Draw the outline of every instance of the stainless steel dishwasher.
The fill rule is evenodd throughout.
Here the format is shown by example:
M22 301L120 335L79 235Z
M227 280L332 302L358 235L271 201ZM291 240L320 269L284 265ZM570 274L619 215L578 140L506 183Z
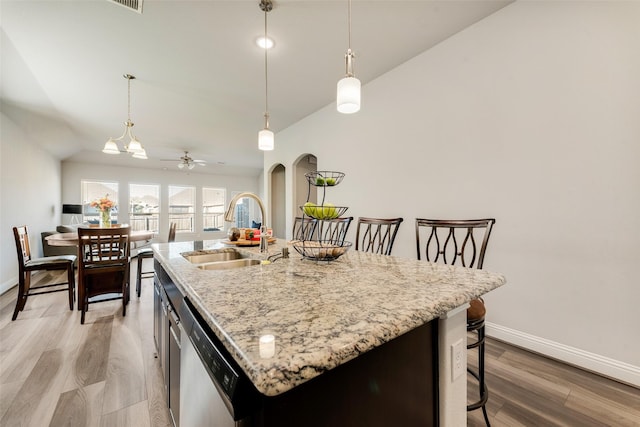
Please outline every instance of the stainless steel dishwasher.
M186 298L182 304L180 313L181 323L180 390L180 427L193 427L214 426L219 427L246 426L252 424L251 418L260 408L262 398L249 379L227 352Z

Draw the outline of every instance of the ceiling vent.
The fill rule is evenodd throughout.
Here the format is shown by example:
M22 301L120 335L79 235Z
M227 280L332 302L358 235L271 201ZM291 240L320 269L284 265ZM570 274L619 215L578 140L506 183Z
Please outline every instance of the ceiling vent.
M142 12L142 8L143 0L108 0L108 1L122 6L141 14Z

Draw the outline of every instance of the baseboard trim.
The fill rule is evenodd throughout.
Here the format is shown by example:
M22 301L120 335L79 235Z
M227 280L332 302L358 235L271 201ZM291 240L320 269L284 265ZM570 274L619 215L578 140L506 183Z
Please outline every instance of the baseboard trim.
M486 335L526 349L596 373L633 386L640 388L640 367L592 353L522 332L492 323L486 322Z
M18 284L18 277L16 276L0 284L0 295L4 294L6 292Z

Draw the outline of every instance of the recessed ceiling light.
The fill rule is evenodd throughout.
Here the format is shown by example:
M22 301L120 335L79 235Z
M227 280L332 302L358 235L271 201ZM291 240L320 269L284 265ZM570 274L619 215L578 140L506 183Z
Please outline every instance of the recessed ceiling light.
M267 49L273 48L275 44L274 40L269 37L268 37L261 36L256 39L256 43L260 48Z

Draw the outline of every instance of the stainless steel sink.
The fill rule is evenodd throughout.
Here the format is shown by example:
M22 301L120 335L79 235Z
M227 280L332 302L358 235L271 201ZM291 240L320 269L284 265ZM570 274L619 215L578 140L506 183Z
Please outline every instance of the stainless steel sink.
M239 259L234 259L226 261L220 261L201 264L198 265L198 268L205 270L222 270L240 268L260 264L262 260L255 259L241 258Z
M222 262L226 261L242 259L242 254L236 251L223 251L225 252L206 253L202 254L190 255L184 256L186 260L190 262L195 264L199 264L213 262Z

